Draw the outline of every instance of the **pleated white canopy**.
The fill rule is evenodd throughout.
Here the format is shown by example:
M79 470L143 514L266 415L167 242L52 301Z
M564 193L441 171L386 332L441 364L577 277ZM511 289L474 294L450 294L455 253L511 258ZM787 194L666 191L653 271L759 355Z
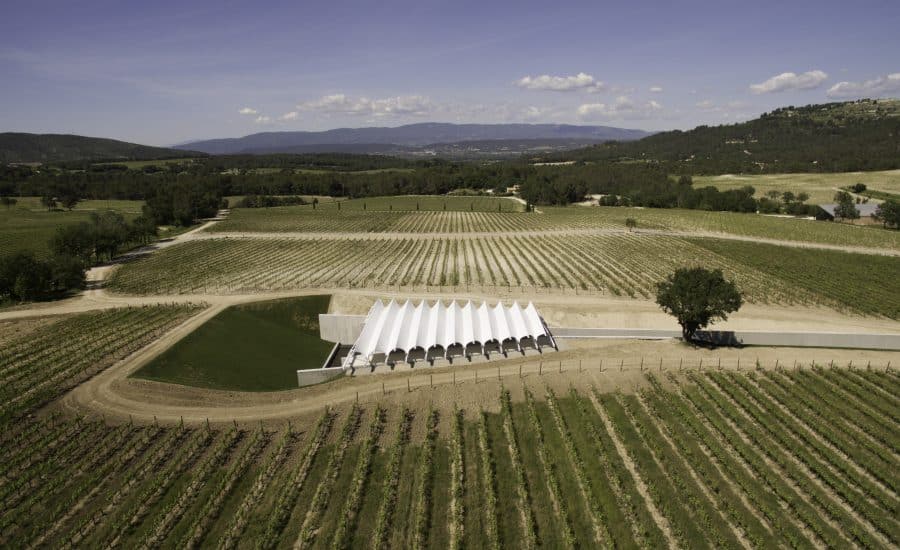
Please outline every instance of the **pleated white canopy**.
M530 301L524 309L515 301L510 307L499 303L492 307L483 301L479 306L469 300L461 304L455 301L449 303L437 302L431 305L424 301L414 304L408 300L401 304L393 300L386 305L380 299L374 303L367 316L362 330L347 359L350 365L357 354L370 360L377 354L389 354L396 351L407 353L418 348L426 351L439 346L446 352L450 346L475 344L483 346L490 342L504 343L509 340L519 343L522 339L531 338L536 342L539 336L550 336L534 305Z

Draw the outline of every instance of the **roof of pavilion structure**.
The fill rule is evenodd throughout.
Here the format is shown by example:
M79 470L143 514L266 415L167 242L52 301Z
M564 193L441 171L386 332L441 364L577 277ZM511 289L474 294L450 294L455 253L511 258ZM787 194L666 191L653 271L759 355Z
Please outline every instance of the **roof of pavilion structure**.
M394 300L387 303L378 300L371 307L362 330L347 358L349 365L358 354L370 361L378 354L387 355L398 350L407 354L417 348L426 351L436 347L446 350L453 345L466 346L473 344L485 345L490 342L501 344L510 340L519 342L527 338L535 339L550 335L535 306L530 301L523 309L517 301L508 307L500 303L490 307L486 302L479 303L453 301L447 304L440 301L430 304L424 301L415 304L408 300L401 304Z

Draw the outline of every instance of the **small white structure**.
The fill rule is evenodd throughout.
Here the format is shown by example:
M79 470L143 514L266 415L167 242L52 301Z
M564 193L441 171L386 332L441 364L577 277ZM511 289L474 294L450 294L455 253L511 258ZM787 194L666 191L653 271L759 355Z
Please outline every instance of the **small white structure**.
M485 301L478 305L470 301L463 303L454 301L446 305L441 301L431 304L422 301L415 305L408 300L402 304L392 300L386 305L380 300L374 303L367 316L361 332L343 363L344 369L359 365L360 358L364 365L373 365L379 358L386 363L399 354L406 363L417 359L432 360L436 357L450 358L455 355L470 358L474 352L487 356L492 350L504 354L511 348L523 352L523 345L539 350L543 344L556 348L556 343L532 302L523 308L516 301L509 307L500 303L490 307Z

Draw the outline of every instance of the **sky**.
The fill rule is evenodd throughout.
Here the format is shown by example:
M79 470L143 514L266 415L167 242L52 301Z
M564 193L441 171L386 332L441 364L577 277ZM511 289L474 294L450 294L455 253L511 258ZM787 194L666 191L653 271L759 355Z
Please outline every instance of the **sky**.
M726 124L748 119L778 107L870 97L900 97L900 1L793 0L624 2L436 1L265 1L7 0L0 16L0 130L99 136L155 145L170 145L196 139L240 136L263 131L320 130L341 127L390 126L419 122L536 123L594 124L651 130L688 129L700 124Z

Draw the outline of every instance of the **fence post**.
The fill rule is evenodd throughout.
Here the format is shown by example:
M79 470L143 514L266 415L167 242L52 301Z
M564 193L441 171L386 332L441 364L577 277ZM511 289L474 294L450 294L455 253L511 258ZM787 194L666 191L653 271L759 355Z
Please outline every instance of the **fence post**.
M683 371L682 370L683 364L683 356L679 361L679 372Z
M660 361L659 367L659 371L661 374L663 367L663 360L661 356Z
M722 370L721 363L721 357L719 357L718 360L717 368L720 372Z
M430 374L430 387L434 388L433 387L433 374Z
M702 371L702 356L699 361L698 368L698 372L701 371Z
M560 359L559 364L559 373L562 373L562 362Z
M641 357L640 366L640 372L644 371L643 370L643 361L644 363L643 357Z
M382 384L383 395L386 394L385 388L385 384L383 381Z
M411 379L407 378L407 382L408 392L412 391L411 390L410 385L410 380Z
M542 361L540 361L539 364L539 375L542 375Z
M497 370L498 381L499 380L501 379L500 372L500 368L498 365Z
M624 360L625 359L620 360L620 372L624 371L623 370Z
M519 367L519 376L521 379L522 375L522 364L520 364Z

